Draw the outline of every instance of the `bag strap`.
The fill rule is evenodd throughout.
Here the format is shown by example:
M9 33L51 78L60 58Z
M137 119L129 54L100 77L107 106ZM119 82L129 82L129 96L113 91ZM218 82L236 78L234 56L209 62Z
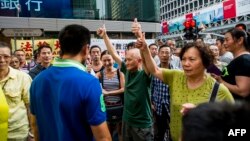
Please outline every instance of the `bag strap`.
M215 82L213 88L209 102L211 103L216 101L215 100L217 95L217 94L219 86L219 83L217 82Z
M119 88L121 88L120 79L120 71L121 70L117 69L117 75L119 83Z
M100 75L99 81L102 85L103 88L103 81L104 73L102 69L100 72L101 77ZM117 69L117 75L119 83L119 88L121 88L120 79L120 71L121 70Z
M100 72L101 77L100 75L99 81L101 84L103 88L103 79L104 73L102 69Z

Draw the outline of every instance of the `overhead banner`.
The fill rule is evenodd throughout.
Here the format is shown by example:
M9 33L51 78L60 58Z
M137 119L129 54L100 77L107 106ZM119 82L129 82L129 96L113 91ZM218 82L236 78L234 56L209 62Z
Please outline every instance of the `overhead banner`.
M53 56L59 56L60 51L60 47L59 40L57 39L48 39L34 40L34 48L33 45L32 40L17 40L11 39L11 45L12 51L15 51L15 49L22 49L26 54L26 59L31 59L33 55L34 50L38 49L39 47L43 45L47 45L51 47ZM119 54L122 58L125 58L125 52L127 44L131 42L135 42L136 41L135 39L121 40L115 40L111 39L111 41L113 45L116 49ZM91 39L91 46L93 45L97 45L101 47L102 51L106 50L106 47L103 39ZM148 39L146 41L148 45L152 43L156 43L154 39ZM16 44L16 48L15 46Z
M195 21L196 19L197 25L203 24L207 24L221 20L223 20L224 16L223 15L223 6L221 2L220 4L214 5L201 10L195 11L193 14Z
M183 24L186 19L186 17L185 16L181 16L181 17L176 18L168 22L169 28L169 32L171 33L177 31L185 29L184 28Z
M176 31L183 30L184 28L183 24L185 20L185 19L192 18L196 20L196 25L213 23L225 19L236 18L234 17L250 14L250 0L228 0L221 3L210 6L200 10L195 11L191 13L186 14L185 17L183 16L178 17L168 21L169 28L169 32L171 33Z
M224 15L224 19L232 18L236 17L236 5L235 0L228 0L224 2L223 3L223 9Z
M250 0L237 0L236 3L236 15L239 16L250 14Z

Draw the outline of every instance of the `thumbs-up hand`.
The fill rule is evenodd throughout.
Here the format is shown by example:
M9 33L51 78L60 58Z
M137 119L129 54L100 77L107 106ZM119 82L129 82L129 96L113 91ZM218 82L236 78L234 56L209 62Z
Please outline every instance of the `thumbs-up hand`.
M104 25L97 30L97 35L103 38L104 35L106 35L106 31L105 24L102 24Z
M137 18L135 18L133 23L132 24L132 28L131 26L132 33L134 33L137 38L140 38L142 35L141 25L137 20Z
M145 37L145 32L142 33L141 31L141 34L139 38L137 38L137 40L135 44L135 47L141 50L147 49L147 45Z

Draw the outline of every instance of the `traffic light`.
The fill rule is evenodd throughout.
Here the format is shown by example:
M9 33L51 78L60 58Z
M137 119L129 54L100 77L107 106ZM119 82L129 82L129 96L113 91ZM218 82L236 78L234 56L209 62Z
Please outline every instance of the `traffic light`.
M195 37L196 33L196 21L193 19L188 19L190 20L186 20L183 24L185 28L184 29L184 33L185 31L184 37L188 40L193 39Z

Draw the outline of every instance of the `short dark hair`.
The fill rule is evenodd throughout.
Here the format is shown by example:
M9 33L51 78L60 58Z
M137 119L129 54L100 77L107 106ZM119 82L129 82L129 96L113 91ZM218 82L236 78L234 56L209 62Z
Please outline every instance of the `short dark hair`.
M170 48L170 52L172 52L171 47L167 46L169 45L164 44L160 46L158 50L159 52L162 48L166 47Z
M90 47L90 51L89 51L91 54L92 49L97 48L101 51L99 52L102 52L101 47L97 45L93 45Z
M16 53L16 52L20 51L25 53L25 51L21 49L16 49L14 52L15 55Z
M127 50L132 49L130 48L134 48L135 42L131 42L127 44L126 49Z
M52 53L52 48L50 46L46 45L44 45L40 46L37 50L37 54L40 54L42 49L45 48L51 49L50 50Z
M38 49L37 49L33 51L34 60L37 60L38 56Z
M157 46L158 48L158 45L154 43L151 43L148 47L150 48L152 46Z
M243 23L239 23L235 25L235 28L241 28L245 31L247 31L247 26Z
M111 54L107 51L109 50L105 50L101 53L101 57L99 58L101 58L105 55L109 55Z
M204 103L197 106L196 108L192 109L184 115L182 121L183 125L182 132L182 141L227 141L233 138L228 136L230 129L249 129L250 125L249 119L250 117L250 107L249 103L237 102L233 104L222 102L224 103ZM249 132L239 139L239 140L244 141L249 141ZM236 137L232 139L237 141Z
M201 47L196 44L197 43L191 42L193 43L188 43L184 45L184 46L181 50L180 55L180 59L183 60L184 53L187 52L188 49L192 48L196 48L198 51L202 60L202 62L205 68L206 68L210 65L212 64L213 60L213 56L210 50L209 51L207 47Z
M61 55L68 54L75 55L79 53L85 45L90 44L90 31L85 27L81 25L72 24L65 27L60 31L59 36L59 41L61 48Z
M217 38L216 41L219 41L222 45L224 42L224 38Z

